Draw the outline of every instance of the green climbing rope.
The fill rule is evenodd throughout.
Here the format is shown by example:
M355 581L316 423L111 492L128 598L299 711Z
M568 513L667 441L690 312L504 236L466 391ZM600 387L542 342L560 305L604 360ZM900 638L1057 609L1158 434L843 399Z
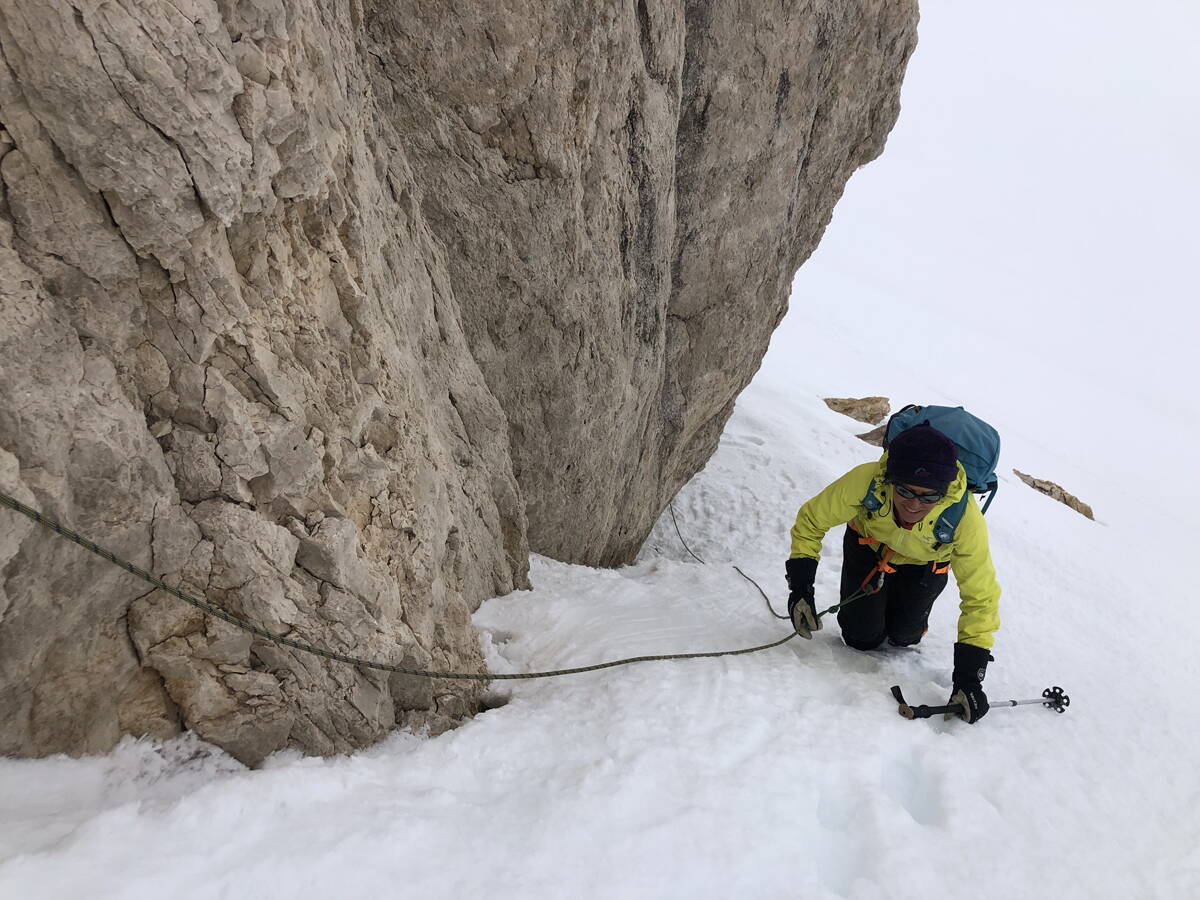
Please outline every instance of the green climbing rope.
M641 662L667 660L713 658L749 654L781 646L798 635L794 632L776 641L742 649L706 652L650 655L626 658L585 666L532 673L476 673L428 671L359 658L318 647L271 631L208 602L185 593L46 516L4 493L0 493L0 505L6 506L64 537L161 590L216 618L271 642L320 657L370 669L428 678L483 681L537 679L584 673Z

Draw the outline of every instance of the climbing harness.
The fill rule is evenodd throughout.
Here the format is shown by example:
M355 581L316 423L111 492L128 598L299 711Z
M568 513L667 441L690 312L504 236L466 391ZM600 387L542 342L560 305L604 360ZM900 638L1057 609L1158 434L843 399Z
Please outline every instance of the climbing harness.
M641 662L682 659L714 658L750 654L780 646L797 637L796 631L776 641L752 647L721 651L650 655L626 658L585 666L531 673L482 673L429 671L359 658L318 647L271 631L208 602L185 593L17 500L0 491L0 505L6 506L64 537L163 591L210 615L266 640L306 653L364 668L426 678L485 681L500 680L529 680L589 672ZM758 588L763 595L770 607L769 597Z

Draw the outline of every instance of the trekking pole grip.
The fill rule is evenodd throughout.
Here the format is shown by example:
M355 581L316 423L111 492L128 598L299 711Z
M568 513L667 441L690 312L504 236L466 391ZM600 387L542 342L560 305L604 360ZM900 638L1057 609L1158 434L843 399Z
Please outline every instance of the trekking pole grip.
M890 689L892 694L899 704L899 714L907 719L919 719L930 718L935 715L948 713L959 714L963 711L961 704L955 703L939 706L920 705L915 707L909 705L904 699L901 689L897 684Z

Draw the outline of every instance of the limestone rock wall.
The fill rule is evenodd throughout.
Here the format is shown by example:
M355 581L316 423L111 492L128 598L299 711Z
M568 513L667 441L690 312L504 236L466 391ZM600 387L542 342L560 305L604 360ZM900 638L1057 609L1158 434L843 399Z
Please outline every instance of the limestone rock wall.
M749 382L784 311L793 273L814 249L850 174L879 153L897 114L901 75L915 43L916 0L820 0L816 2L638 2L590 4L587 16L571 1L474 3L458 10L461 28L433 32L413 27L429 4L404 0L382 6L369 31L383 49L377 63L394 86L388 109L425 191L422 206L431 228L456 261L449 271L475 357L509 419L515 470L528 506L530 547L560 559L602 565L630 562L667 502L711 455L739 391Z
M396 0L6 0L0 7L0 488L186 589L274 629L343 652L417 666L482 670L469 615L482 599L526 585L528 547L565 559L614 564L630 557L673 492L704 463L780 317L793 269L812 251L849 173L878 152L895 116L900 77L915 38L915 1L831 0L794 4L651 2L445 4ZM124 733L167 735L187 726L250 763L285 745L325 754L367 744L401 723L442 728L478 707L479 685L386 677L281 649L199 614L6 510L0 510L0 754L104 751Z
M268 626L344 652L410 665L482 670L468 614L483 599L526 583L525 514L511 468L505 416L472 360L449 279L447 255L419 211L419 188L394 128L374 102L358 4L63 2L8 0L0 18L0 297L0 436L3 488L135 562ZM399 723L443 725L474 708L478 687L387 678L277 649L159 594L46 532L31 531L6 512L0 621L0 753L105 750L124 732L169 733L186 725L250 762L288 743L316 752L341 751L377 738Z

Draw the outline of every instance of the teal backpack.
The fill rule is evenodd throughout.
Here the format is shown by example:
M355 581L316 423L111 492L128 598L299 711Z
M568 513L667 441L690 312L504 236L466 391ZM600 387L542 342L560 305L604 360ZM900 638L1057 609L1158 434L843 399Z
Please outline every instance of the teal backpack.
M883 444L885 451L896 436L914 425L929 424L952 440L957 447L959 460L965 472L970 492L988 495L981 509L985 514L997 491L996 471L1000 452L1000 437L992 426L960 407L908 405L890 417L885 429ZM946 509L939 517L934 527L935 549L951 541L966 509L970 493ZM862 504L871 515L883 505L874 494L876 481L872 480Z

